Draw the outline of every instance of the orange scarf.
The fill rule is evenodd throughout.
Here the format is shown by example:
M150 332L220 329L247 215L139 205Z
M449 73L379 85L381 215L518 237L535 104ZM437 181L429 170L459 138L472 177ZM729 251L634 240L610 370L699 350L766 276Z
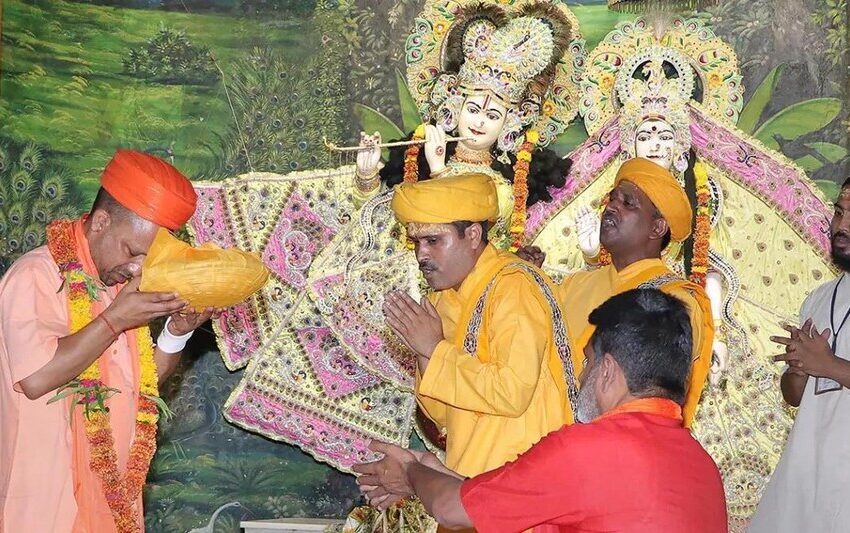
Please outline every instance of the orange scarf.
M594 422L615 415L626 413L642 413L656 415L676 420L682 420L682 407L674 401L664 398L652 397L650 398L641 398L626 402L604 413L595 419Z

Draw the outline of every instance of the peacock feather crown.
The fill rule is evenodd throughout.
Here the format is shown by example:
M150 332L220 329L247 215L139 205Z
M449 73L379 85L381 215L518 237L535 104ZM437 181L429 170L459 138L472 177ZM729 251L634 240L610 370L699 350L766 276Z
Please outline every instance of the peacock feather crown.
M540 19L532 17L519 17L498 28L488 20L477 20L468 27L463 37L463 49L465 60L460 68L457 78L458 88L466 94L487 92L508 108L520 103L525 95L529 82L544 71L549 66L555 47L555 38L553 27Z

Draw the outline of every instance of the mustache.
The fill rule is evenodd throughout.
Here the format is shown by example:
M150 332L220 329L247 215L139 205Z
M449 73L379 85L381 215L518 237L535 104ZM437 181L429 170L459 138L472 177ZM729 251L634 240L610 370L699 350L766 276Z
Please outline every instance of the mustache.
M839 230L831 235L831 240L835 240L838 236L850 239L850 233L847 232L843 230Z
M425 260L421 260L423 261L419 261L419 269L424 271L425 270L437 270L437 267L432 262Z

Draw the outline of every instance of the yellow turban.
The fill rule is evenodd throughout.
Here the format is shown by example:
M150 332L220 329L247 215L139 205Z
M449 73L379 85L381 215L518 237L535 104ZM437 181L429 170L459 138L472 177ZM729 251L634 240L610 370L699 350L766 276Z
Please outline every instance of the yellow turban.
M483 174L471 173L449 177L426 180L411 184L400 184L395 189L391 206L398 220L403 224L413 223L428 224L450 223L460 221L482 222L487 221L493 223L497 220L499 212L497 194L492 178Z
M142 267L142 278L139 290L149 292L175 292L194 309L202 310L208 307L225 308L242 302L265 285L269 275L268 271L256 254L247 253L234 248L224 250L210 242L195 248L171 235L166 229L160 229L151 246Z
M647 159L641 158L634 158L623 163L617 174L614 187L622 181L627 181L634 184L648 196L668 224L671 234L671 239L676 242L681 242L688 238L692 230L693 211L691 205L683 188L672 174L666 169Z

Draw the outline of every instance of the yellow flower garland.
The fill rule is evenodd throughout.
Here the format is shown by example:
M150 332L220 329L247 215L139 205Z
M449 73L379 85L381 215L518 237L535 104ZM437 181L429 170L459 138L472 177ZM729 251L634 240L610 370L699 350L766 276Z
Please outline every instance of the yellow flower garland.
M527 219L527 208L528 188L527 181L533 152L535 145L539 140L539 133L534 130L528 130L525 140L517 153L517 157L514 169L513 189L514 193L514 204L509 228L510 238L509 252L516 252L524 243L525 226Z
M142 327L126 335L134 334L140 359L140 391L136 419L136 431L129 455L126 474L122 477L118 471L117 458L108 412L103 402L117 390L108 388L101 382L100 357L70 383L62 387L52 401L70 395L74 396L74 404L83 405L85 430L90 446L90 466L101 480L105 496L119 533L139 532L139 512L134 505L142 491L151 461L156 449L156 434L160 402L158 388L158 377L152 341L148 327ZM76 255L73 221L55 221L47 227L48 247L66 282L68 292L71 334L78 332L95 319L93 306L98 297L99 289L94 281L84 270Z

